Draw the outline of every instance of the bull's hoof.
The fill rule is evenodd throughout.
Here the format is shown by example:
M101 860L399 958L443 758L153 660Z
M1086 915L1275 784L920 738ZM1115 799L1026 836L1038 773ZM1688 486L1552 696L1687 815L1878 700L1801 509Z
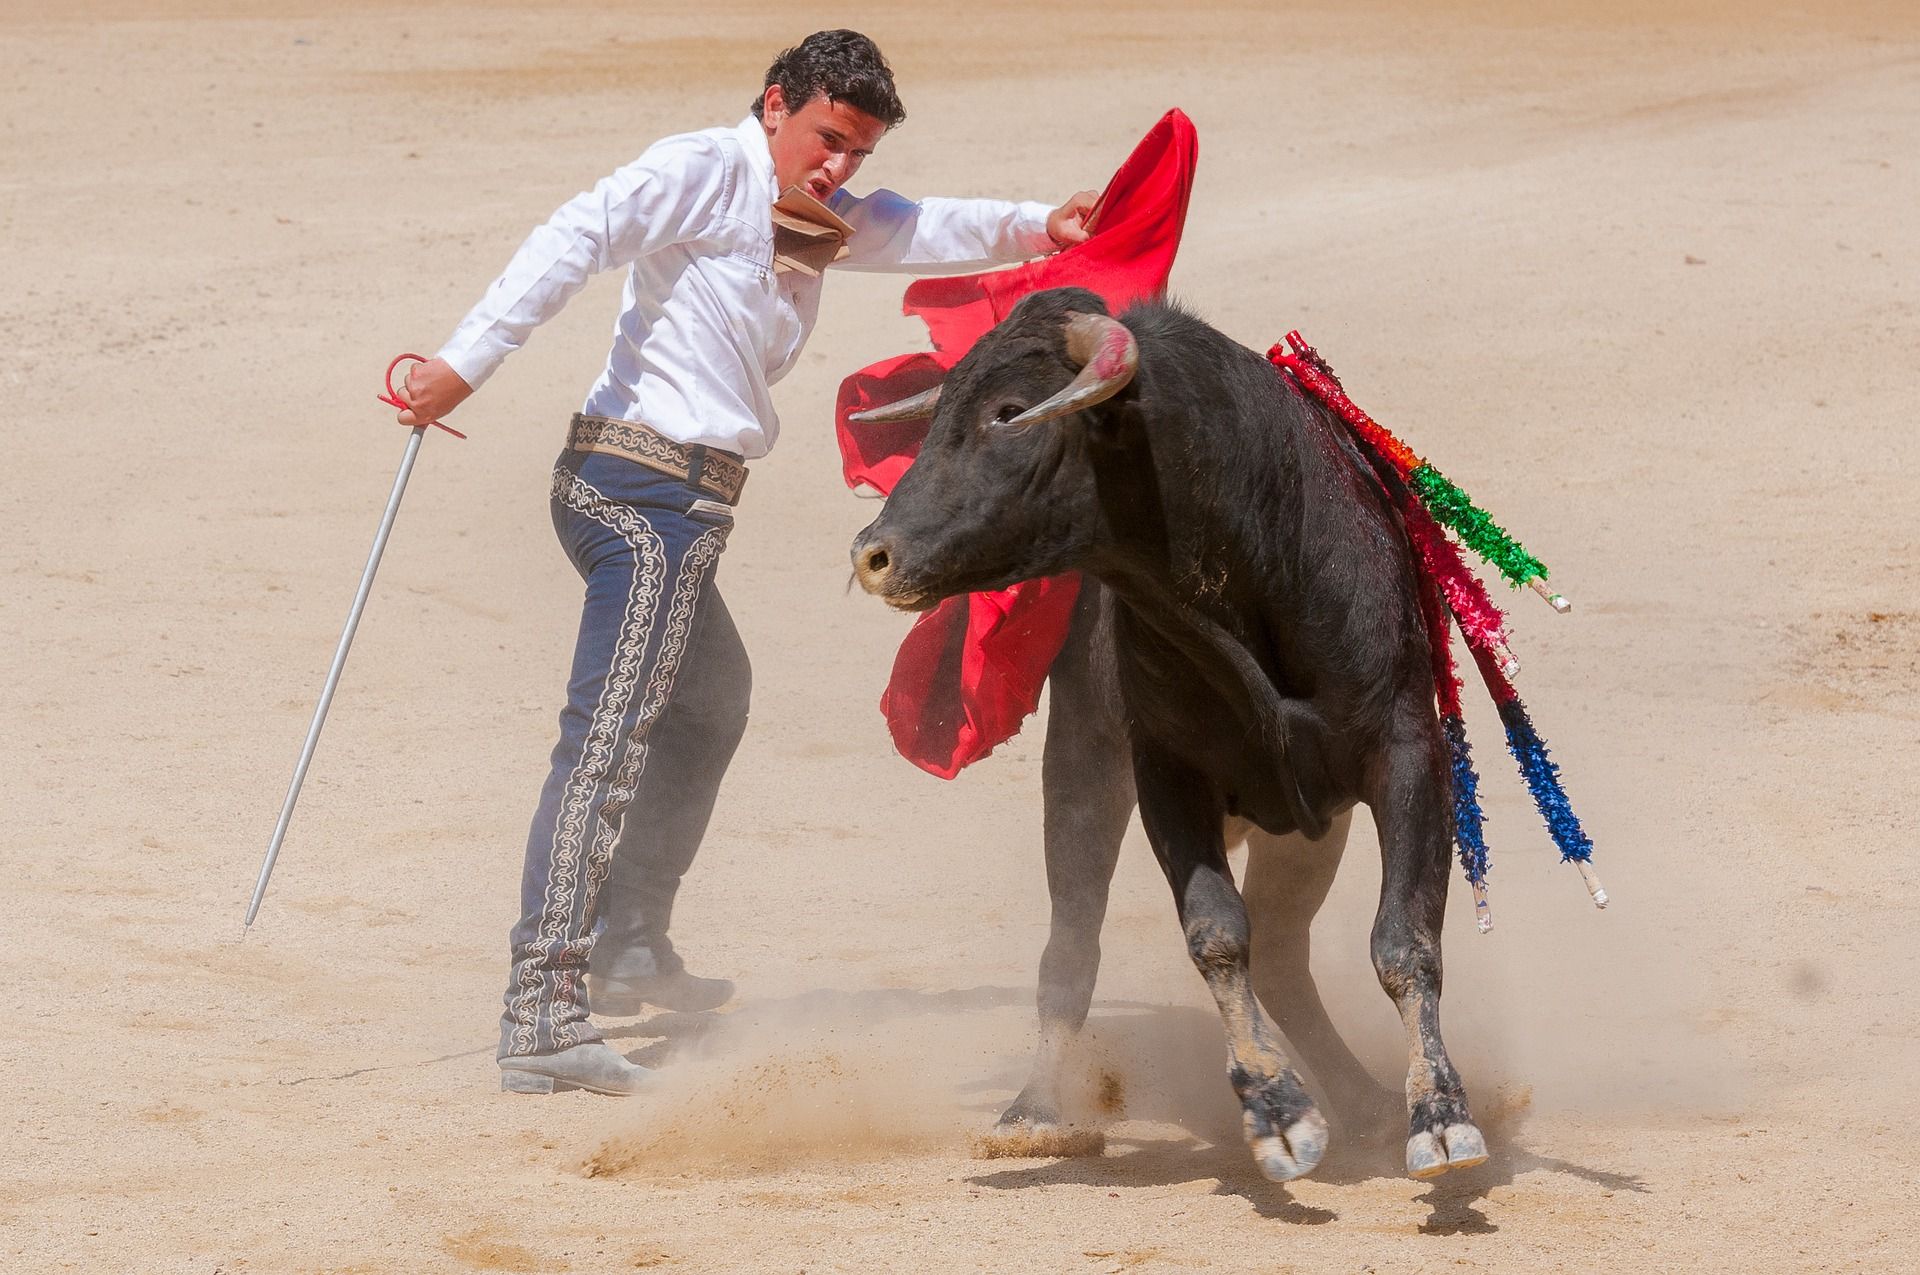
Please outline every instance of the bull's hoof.
M1052 1126L1064 1123L1053 1085L1043 1085L1037 1077L1008 1106L1001 1114L997 1122L996 1131L1010 1131L1017 1126Z
M1485 1163L1490 1156L1484 1137L1479 1129L1471 1124L1461 1123L1448 1126L1445 1131L1444 1138L1450 1166L1456 1169L1472 1168Z
M1262 1172L1270 1181L1283 1182L1304 1176L1316 1168L1327 1150L1329 1138L1327 1123L1317 1110L1311 1108L1280 1133L1251 1137L1252 1114L1248 1112L1247 1121L1250 1127L1249 1145Z
M1010 1116L1004 1118L988 1133L971 1139L970 1146L975 1158L1092 1158L1102 1156L1105 1148L1105 1133L1098 1128L1049 1122L1035 1122Z
M1264 1175L1275 1181L1288 1181L1311 1172L1324 1156L1329 1140L1327 1123L1294 1073L1284 1069L1272 1077L1255 1077L1237 1069L1230 1070L1230 1078L1242 1102L1245 1139Z
M1484 1163L1489 1157L1484 1137L1474 1124L1456 1123L1439 1128L1418 1131L1409 1138L1406 1151L1407 1174L1416 1179L1430 1179L1453 1169L1470 1168Z

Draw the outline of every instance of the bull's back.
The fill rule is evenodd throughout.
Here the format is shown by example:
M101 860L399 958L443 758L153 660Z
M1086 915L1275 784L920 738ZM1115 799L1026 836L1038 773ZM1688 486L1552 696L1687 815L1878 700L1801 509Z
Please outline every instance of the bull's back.
M1204 646L1169 637L1165 623L1120 623L1115 637L1130 720L1218 781L1241 792L1241 811L1270 831L1285 832L1260 792L1276 768L1315 791L1303 793L1313 806L1335 810L1358 796L1361 762L1387 734L1405 728L1408 714L1432 716L1431 670L1411 551L1387 497L1338 419L1292 386L1263 357L1175 308L1143 316L1163 349L1177 350L1174 365L1155 383L1161 409L1178 413L1178 442L1155 450L1162 502L1170 522L1169 601L1199 614L1242 646L1292 718L1301 743L1292 762L1249 748L1244 707L1233 704ZM1151 598L1119 604L1153 611Z

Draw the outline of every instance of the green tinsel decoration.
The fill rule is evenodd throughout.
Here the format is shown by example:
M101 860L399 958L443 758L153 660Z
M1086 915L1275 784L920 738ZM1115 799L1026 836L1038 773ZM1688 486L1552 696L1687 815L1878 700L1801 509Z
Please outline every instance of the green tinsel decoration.
M1548 573L1544 564L1530 553L1484 511L1475 506L1467 494L1430 464L1423 463L1410 474L1410 482L1423 504L1438 522L1454 530L1464 544L1493 566L1517 589L1535 578L1545 579Z

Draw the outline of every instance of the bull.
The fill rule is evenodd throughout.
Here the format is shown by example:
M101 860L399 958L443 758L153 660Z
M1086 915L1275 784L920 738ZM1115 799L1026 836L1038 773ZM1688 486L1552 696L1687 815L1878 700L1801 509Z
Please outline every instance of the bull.
M1452 841L1451 782L1414 562L1393 508L1343 427L1322 407L1291 390L1266 360L1167 300L1135 305L1116 320L1094 293L1068 287L1029 295L928 394L864 417L933 416L921 454L851 550L861 586L899 610L927 609L946 597L1074 570L1092 577L1052 676L1053 707L1045 753L1048 871L1055 915L1040 974L1041 1045L1033 1079L1000 1120L1003 1129L1057 1122L1059 1066L1090 1005L1108 886L1133 804L1171 889L1189 954L1219 1008L1246 1139L1262 1172L1280 1182L1311 1172L1326 1151L1330 1129L1262 1008L1264 1002L1340 1114L1366 1119L1384 1097L1329 1023L1307 968L1309 922L1332 884L1352 806L1365 801L1379 829L1383 876L1370 945L1375 972L1403 1022L1408 1049L1406 1170L1417 1179L1484 1162L1488 1152L1440 1033L1441 937ZM1246 895L1237 889L1225 854L1232 829L1252 829ZM1251 957L1265 965L1257 992Z

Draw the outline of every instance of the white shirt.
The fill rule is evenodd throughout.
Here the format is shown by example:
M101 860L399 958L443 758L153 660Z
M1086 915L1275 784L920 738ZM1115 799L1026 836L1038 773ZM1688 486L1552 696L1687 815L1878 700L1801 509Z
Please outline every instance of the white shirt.
M438 354L476 390L537 325L554 315L594 272L630 266L606 367L588 394L583 412L643 423L679 442L710 445L752 460L768 454L779 429L769 387L792 367L816 321L822 278L773 268L774 166L763 126L751 115L735 128L717 128L667 138L562 207L530 235ZM978 199L906 199L888 190L858 198L841 189L829 204L854 230L836 267L936 274L1019 261L1054 249L1046 230L1049 205Z

